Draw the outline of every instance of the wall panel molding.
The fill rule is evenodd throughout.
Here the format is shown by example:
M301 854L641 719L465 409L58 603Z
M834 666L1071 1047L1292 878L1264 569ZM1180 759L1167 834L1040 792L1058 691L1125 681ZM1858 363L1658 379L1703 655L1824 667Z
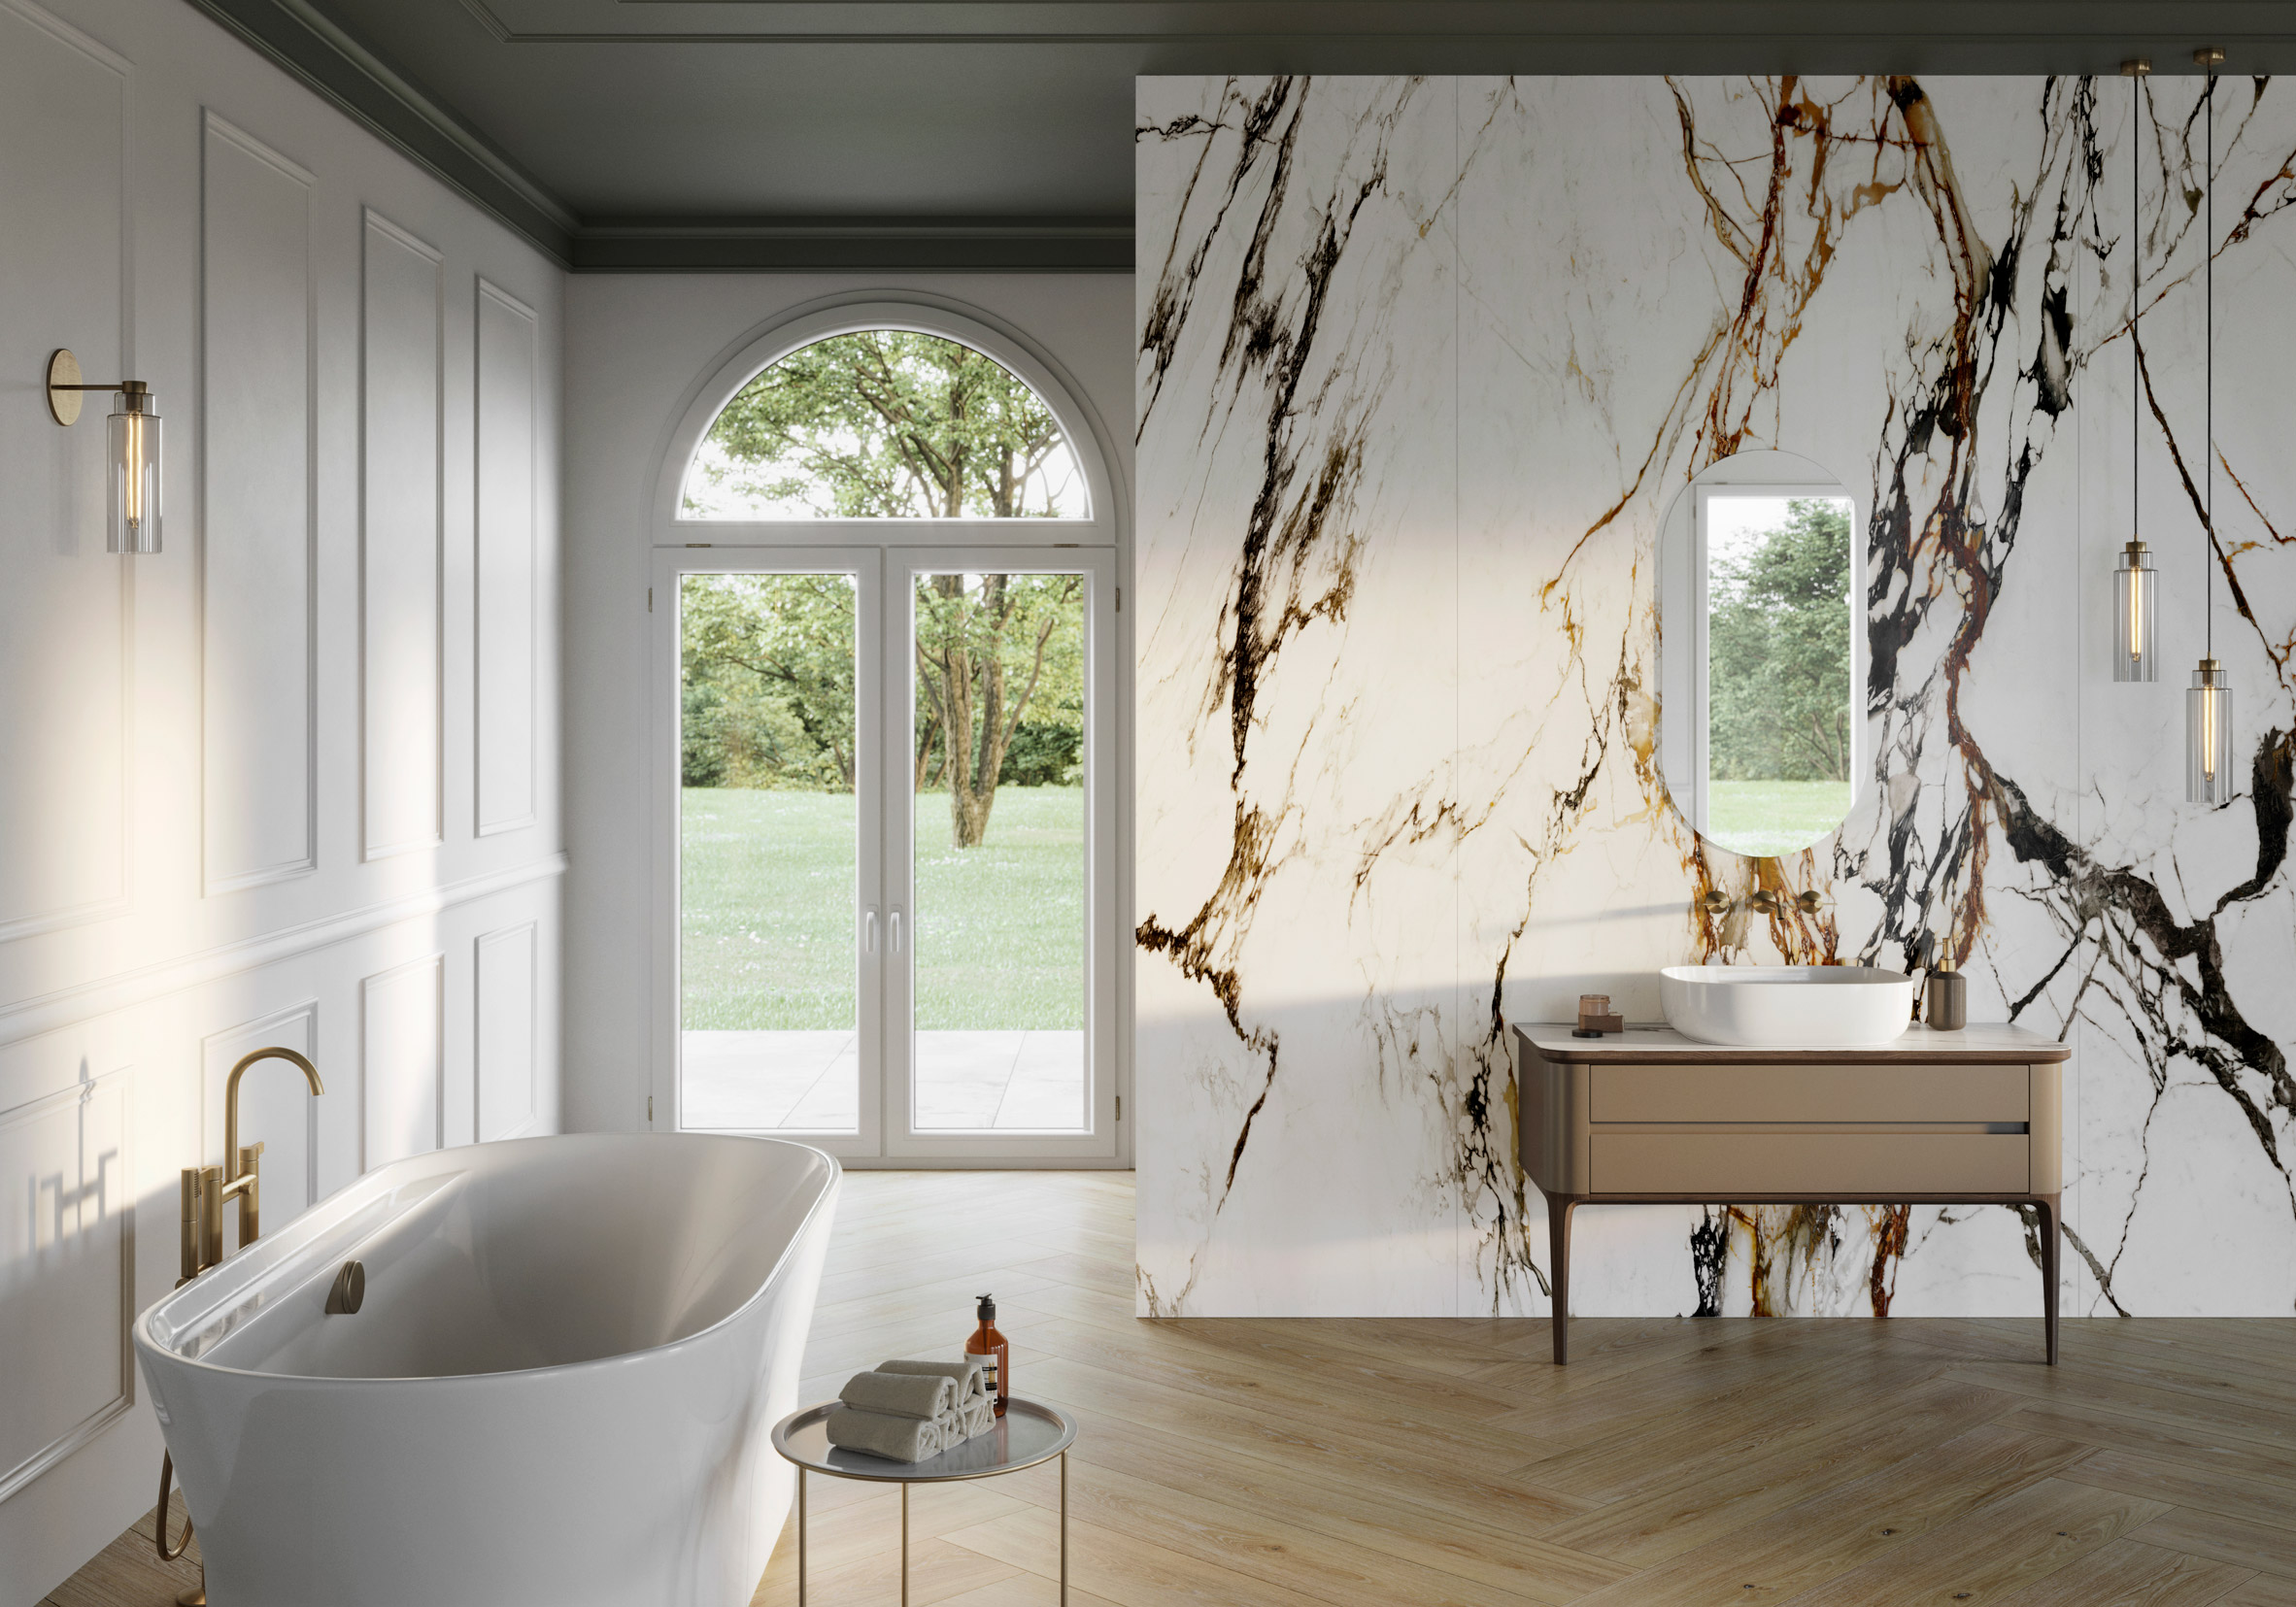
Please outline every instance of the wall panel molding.
M11 1254L0 1294L0 1348L13 1378L39 1378L43 1387L0 1423L0 1502L88 1443L134 1403L134 1369L127 1330L135 1313L134 1176L130 1150L132 1073L120 1068L0 1113L0 1233ZM93 1237L93 1255L80 1243Z
M0 561L11 583L0 590L0 685L41 687L41 695L0 705L0 843L41 843L43 853L0 858L0 943L118 916L130 906L133 710L132 571L104 552L106 407L91 407L75 429L57 430L26 383L33 409L0 435L0 483L16 488L0 531ZM43 151L49 159L0 168L0 218L40 218L43 227L0 230L0 306L8 307L12 356L29 371L55 345L71 345L87 372L133 364L130 63L29 0L0 0L0 150Z
M210 109L203 121L201 299L198 355L202 462L198 541L201 676L202 858L205 890L212 895L307 874L317 867L317 532L316 286L312 271L310 172Z
M360 1039L358 1168L363 1173L393 1160L437 1150L444 1146L444 954L434 954L364 978L360 984Z
M532 1128L540 1104L537 1096L539 979L537 970L539 922L531 921L482 934L474 942L475 1057L474 1132L481 1142L517 1136Z
M101 980L77 985L0 1007L0 1047L13 1043L361 937L407 921L424 918L564 874L568 861L563 853L543 857L194 953Z
M536 821L537 629L538 316L534 310L482 277L477 279L474 328L474 607L473 611L475 832L481 837L529 826Z
M360 510L360 693L362 857L369 860L435 847L443 841L444 726L444 253L371 209L364 214L361 346Z

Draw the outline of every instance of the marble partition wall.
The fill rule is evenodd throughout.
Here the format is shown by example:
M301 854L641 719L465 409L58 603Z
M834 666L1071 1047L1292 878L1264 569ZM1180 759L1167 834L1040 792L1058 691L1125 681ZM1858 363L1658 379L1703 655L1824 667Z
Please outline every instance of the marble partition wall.
M2214 556L2208 550L2200 78L2160 77L2133 103L2122 79L1142 79L1137 89L1137 1130L1139 1310L1146 1315L1538 1315L1546 1309L1544 1208L1515 1168L1510 1020L1562 1019L1584 989L1655 1020L1657 967L1705 958L1905 964L1908 945L1934 934L1969 973L1973 1020L2010 1020L2069 1041L2066 1297L2077 1314L2287 1314L2295 1308L2296 906L2286 860L2296 704L2296 452L2289 450L2296 284L2296 87L2234 77L2216 89ZM1654 535L1670 501L1700 468L1752 447L1800 452L1869 497L1870 770L1855 817L1816 851L1759 863L1705 850L1670 804L1655 765ZM1583 1313L2032 1314L2039 1304L2035 1224L2010 1208L1760 1208L1725 1202L1581 1211L1574 1298ZM2214 649L2231 670L2248 786L2213 811L2182 803L2182 686L2202 650L2204 569L2214 566ZM2112 566L2136 497L2162 568L2164 681L2116 686L2107 653ZM1818 916L1711 921L1694 900L1761 884L1825 894ZM2143 252L2142 385L2130 339L2132 228Z

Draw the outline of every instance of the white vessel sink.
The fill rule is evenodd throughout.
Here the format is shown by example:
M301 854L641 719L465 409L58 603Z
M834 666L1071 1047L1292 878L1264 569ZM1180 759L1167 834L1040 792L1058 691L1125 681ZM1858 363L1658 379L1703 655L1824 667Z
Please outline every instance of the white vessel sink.
M1670 1025L1684 1036L1705 1043L1759 1048L1865 1048L1888 1044L1906 1031L1910 1021L1913 980L1902 973L1864 966L1669 966L1661 971L1660 989L1663 1011Z

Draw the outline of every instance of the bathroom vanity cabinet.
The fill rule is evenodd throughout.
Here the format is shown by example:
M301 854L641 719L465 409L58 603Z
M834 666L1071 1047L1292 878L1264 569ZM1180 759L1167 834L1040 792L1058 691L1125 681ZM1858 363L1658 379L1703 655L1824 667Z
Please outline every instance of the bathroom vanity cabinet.
M1554 1360L1567 1361L1570 1226L1576 1206L1606 1203L1815 1204L1994 1203L2033 1205L2039 1212L2046 1358L2057 1361L2062 1067L2070 1049L2023 1028L1995 1024L1946 1032L1916 1025L1885 1047L1854 1050L1747 1049L1701 1043L1663 1028L1638 1028L1587 1040L1559 1023L1517 1025L1520 1160L1547 1200L1551 1240Z

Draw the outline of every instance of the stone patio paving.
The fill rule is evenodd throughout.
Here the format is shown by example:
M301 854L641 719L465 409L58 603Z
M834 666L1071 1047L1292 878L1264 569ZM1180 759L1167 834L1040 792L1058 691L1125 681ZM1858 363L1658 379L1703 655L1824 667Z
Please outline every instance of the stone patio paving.
M695 1030L684 1033L684 1126L691 1130L850 1132L859 1126L858 1035L851 1031ZM1007 1031L920 1031L915 1034L917 1127L956 1131L1076 1131L1085 1128L1084 1035L1081 1031L1015 1030Z

